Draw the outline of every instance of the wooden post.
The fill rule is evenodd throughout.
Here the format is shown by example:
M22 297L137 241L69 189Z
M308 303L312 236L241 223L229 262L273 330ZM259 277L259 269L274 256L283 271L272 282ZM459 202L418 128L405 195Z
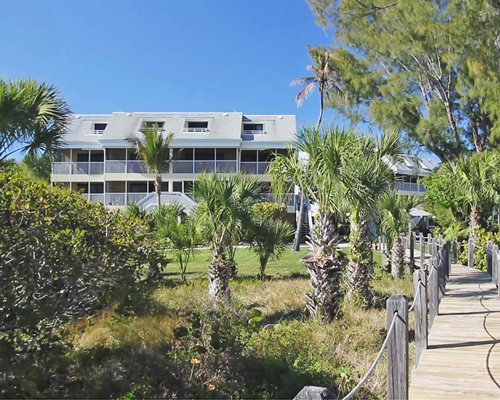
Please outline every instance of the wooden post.
M409 239L409 267L412 274L415 269L415 259L414 255L415 245L415 236L413 232L410 232Z
M467 265L469 268L473 268L474 260L474 242L472 238L469 238L468 243L467 261Z
M447 260L446 267L446 282L450 281L449 280L449 276L451 272L451 246L450 242L446 242L446 250L447 248L446 254Z
M438 314L439 300L439 282L438 278L437 261L435 257L431 257L430 261L431 260L429 268L428 286L429 294L429 326L432 327L434 319Z
M427 293L427 282L425 270L416 270L413 275L414 295L415 308L414 306L415 320L415 366L418 366L419 359L422 351L428 347L428 316Z
M496 282L495 278L497 277L493 275L492 262L492 250L493 242L492 240L488 240L486 247L487 270L488 274L492 277L493 282Z
M395 316L396 319L395 324L387 342L388 367L387 382L389 400L408 400L408 301L406 297L402 295L393 295L388 299L386 304L387 314L387 325L388 330Z
M443 245L439 247L437 254L438 280L439 294L438 298L440 302L445 293L446 275L446 267L447 263L446 256L446 247L447 246Z
M419 236L420 244L420 267L421 269L425 269L425 246L422 233L421 232Z
M496 279L494 281L498 289L498 293L500 296L500 274L499 267L500 267L499 263L500 259L499 260L498 246L497 244L493 244L492 249L492 263L493 269L495 272Z
M458 263L458 241L457 237L455 237L453 238L452 247L452 263Z

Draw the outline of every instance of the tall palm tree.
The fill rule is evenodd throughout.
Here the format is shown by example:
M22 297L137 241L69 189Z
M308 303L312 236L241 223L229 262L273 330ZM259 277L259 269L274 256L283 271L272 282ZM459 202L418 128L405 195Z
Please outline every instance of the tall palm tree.
M476 237L477 229L485 224L483 210L487 208L489 204L495 204L499 197L499 182L498 182L500 163L500 158L497 153L489 152L476 154L472 156L462 156L454 161L445 163L439 168L438 173L443 175L455 188L457 195L470 210L469 227L469 231L470 237Z
M353 138L349 141L348 152L344 154L343 197L350 210L350 233L351 253L347 271L348 275L349 292L353 295L358 296L367 303L371 303L372 295L370 281L373 275L373 253L371 242L370 224L378 212L377 208L380 198L391 189L394 179L394 173L384 161L385 157L391 157L395 162L399 160L405 149L396 132L383 134L380 138L352 133Z
M138 157L143 160L147 168L155 173L155 181L154 183L157 196L157 206L160 207L161 203L161 195L162 173L168 172L170 164L173 158L170 154L170 143L173 137L173 133L169 133L164 136L162 129L154 128L143 128L141 131L143 137L132 137L128 139L135 146L135 151Z
M32 155L39 152L53 153L63 142L63 136L67 129L71 112L67 103L59 94L58 90L54 86L32 80L6 81L0 79L0 162L18 151L26 152Z
M311 279L311 290L307 295L306 305L311 315L316 316L324 320L331 320L336 316L342 299L341 278L345 265L345 258L338 248L334 215L339 211L339 199L340 187L337 151L341 144L344 134L342 130L331 128L324 131L306 127L299 131L293 146L309 156L307 162L300 159L297 152L290 152L286 155L278 155L270 167L273 190L278 193L284 193L290 184L294 184L317 205L317 214L314 219L311 239L311 252L302 260L309 272Z
M202 175L196 182L194 190L195 198L200 201L196 211L198 220L203 224L204 232L208 239L212 252L212 260L208 268L209 292L212 299L217 302L230 299L229 279L231 271L226 248L229 243L244 237L245 232L251 221L251 207L254 202L260 200L262 193L262 186L256 179L250 176L238 174L227 177L222 177L215 174L211 175Z
M394 191L390 191L383 196L380 201L381 215L380 227L382 232L387 240L388 247L390 250L391 273L394 278L400 278L404 272L405 260L405 251L402 240L401 234L408 230L409 225L411 221L410 210L420 204L419 198L415 196L405 195L400 195Z
M320 47L310 47L309 52L310 56L314 63L305 68L313 73L311 75L295 79L291 82L290 86L303 85L302 90L296 95L296 102L299 107L307 97L308 98L317 85L320 98L320 109L318 119L316 125L316 131L320 129L324 112L325 100L329 100L331 92L343 96L343 92L337 83L339 79L338 71L333 68L330 52L326 48ZM306 203L307 199L303 192L300 192L300 199L299 214L298 216L293 248L296 251L300 250L300 241L302 234L302 226L305 215Z

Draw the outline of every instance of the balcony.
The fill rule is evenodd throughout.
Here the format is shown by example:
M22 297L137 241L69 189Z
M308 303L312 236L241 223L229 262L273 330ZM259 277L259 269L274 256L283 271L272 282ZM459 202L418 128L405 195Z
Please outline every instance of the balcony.
M89 130L85 132L85 135L102 135L104 132L104 130Z
M279 196L275 194L271 193L267 193L263 196L265 200L265 201L276 202L282 202L288 206L286 207L294 207L296 203L296 195L291 193Z
M242 173L251 174L263 175L268 174L268 169L271 162L241 162L240 165L240 169Z
M237 171L237 160L209 160L205 161L197 160L174 160L172 163L172 173L210 173L214 172L221 173L233 173Z
M246 135L265 134L266 132L263 130L243 130L243 134Z
M199 133L208 132L208 128L194 127L188 127L183 129L183 132L194 132Z
M104 162L54 162L52 165L52 174L57 175L100 175L104 173Z
M407 182L396 182L395 185L395 189L399 191L409 192L416 193L423 193L426 191L425 186L419 183Z

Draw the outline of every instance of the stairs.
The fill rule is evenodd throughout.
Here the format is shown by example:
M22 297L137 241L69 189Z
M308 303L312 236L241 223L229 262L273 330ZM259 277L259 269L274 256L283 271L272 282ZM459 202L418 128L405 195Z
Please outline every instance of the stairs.
M180 192L161 192L161 204L178 204L182 206L184 211L187 215L191 215L198 204L192 199L185 194ZM137 203L138 207L143 211L149 213L157 207L157 197L154 191Z

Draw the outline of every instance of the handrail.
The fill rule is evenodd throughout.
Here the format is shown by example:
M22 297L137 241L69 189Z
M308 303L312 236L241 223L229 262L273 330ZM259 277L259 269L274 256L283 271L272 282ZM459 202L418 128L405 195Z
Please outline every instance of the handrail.
M393 316L390 326L388 330L384 341L381 347L374 360L365 374L359 382L342 400L348 400L352 398L361 388L367 380L371 375L378 364L382 356L387 345L387 343L393 331L398 314L396 310Z

